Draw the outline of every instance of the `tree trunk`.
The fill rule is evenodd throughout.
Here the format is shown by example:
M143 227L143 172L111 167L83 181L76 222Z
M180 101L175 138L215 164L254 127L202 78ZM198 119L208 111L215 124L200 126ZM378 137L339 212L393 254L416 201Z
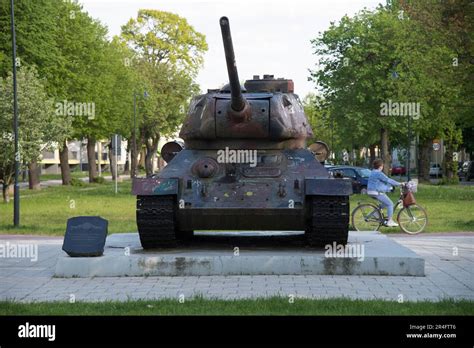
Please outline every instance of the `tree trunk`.
M146 176L148 177L152 175L153 173L153 161L154 155L151 148L154 146L150 145L149 144L147 140L146 147L145 164L145 168Z
M67 142L65 139L62 145L59 150L60 164L62 181L62 185L70 185L71 181L71 175L69 163L68 152L68 147Z
M115 150L116 149L112 148L112 144L111 142L108 148L109 161L110 165L110 169L112 176L112 180L114 180L116 179L117 173L116 168L117 158L115 154Z
M150 177L153 173L153 163L155 156L157 153L158 146L160 137L153 137L155 138L151 138L146 141L146 150L145 163L146 175Z
M419 171L419 180L422 181L428 182L430 178L429 176L430 160L430 152L432 145L431 139L427 139L422 141L419 146L419 163L418 167Z
M130 149L131 151L130 141L127 141L126 158L124 166L123 174L126 175L128 175L130 172Z
M8 203L10 202L10 198L13 194L13 184L7 184L3 183L2 186L2 191L3 201L4 203Z
M391 163L391 156L389 146L389 139L388 130L382 127L381 132L381 156L384 163L384 167L383 172L387 175L389 175L390 171Z
M136 177L138 173L137 169L138 165L138 158L137 145L132 143L131 150L130 155L131 153L131 162L130 177L132 178Z
M370 156L369 162L369 166L372 167L372 164L373 162L376 158L375 149L376 151L376 144L373 144L369 146Z
M28 164L28 173L29 185L29 189L34 190L40 190L40 179L41 169L38 165L37 161L33 161Z
M160 172L165 165L163 158L160 155L158 158L158 172Z
M142 145L144 142L144 137L141 131L136 143L134 145L132 137L131 144L132 142L131 149L131 165L130 174L131 178L136 177L138 174L138 170L140 165L144 166L144 156L142 155L139 162L138 156L142 153L141 152Z
M26 180L27 171L25 170L23 170L21 171L22 179L21 178L22 182L25 182ZM22 167L25 167L26 163L25 164L24 162Z
M457 174L457 164L454 160L453 153L455 150L454 146L451 144L445 144L446 148L446 151L444 155L443 170L443 174L444 178L449 179L453 179Z
M97 175L97 169L95 151L96 139L93 137L88 137L87 146L88 167L89 171L89 183L92 183L96 181Z
M145 168L146 153L146 149L144 149L142 148L139 153L140 153L139 161L138 164L138 168Z

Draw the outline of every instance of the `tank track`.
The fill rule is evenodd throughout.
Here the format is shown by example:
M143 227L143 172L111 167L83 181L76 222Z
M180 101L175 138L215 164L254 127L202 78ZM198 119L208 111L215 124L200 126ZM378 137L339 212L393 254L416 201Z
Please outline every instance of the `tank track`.
M149 249L167 247L173 247L177 245L176 232L176 206L174 196L137 196L137 201L136 220L140 239L143 249Z
M309 210L309 217L307 221L307 227L305 232L307 244L311 246L323 246L335 242L344 245L347 243L349 226L349 196L311 196L308 198Z

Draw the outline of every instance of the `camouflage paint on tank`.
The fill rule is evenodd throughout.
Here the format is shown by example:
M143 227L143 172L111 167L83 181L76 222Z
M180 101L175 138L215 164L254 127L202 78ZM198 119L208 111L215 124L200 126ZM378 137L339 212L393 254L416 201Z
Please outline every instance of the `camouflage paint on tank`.
M179 193L179 180L176 178L134 178L132 182L132 193L135 195L175 195Z

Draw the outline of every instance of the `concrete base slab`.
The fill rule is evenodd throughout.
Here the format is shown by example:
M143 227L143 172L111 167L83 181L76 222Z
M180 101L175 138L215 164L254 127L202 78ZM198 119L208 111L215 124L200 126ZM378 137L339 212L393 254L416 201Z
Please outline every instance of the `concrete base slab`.
M137 233L113 234L107 238L104 255L100 257L70 257L65 254L58 258L55 271L55 277L160 276L200 276L223 275L377 275L424 276L425 260L414 252L378 232L350 232L348 245L346 247L333 245L322 248L312 248L304 247L302 241L302 232L294 231L272 232L261 231L257 232L195 232L194 241L174 249L142 250Z

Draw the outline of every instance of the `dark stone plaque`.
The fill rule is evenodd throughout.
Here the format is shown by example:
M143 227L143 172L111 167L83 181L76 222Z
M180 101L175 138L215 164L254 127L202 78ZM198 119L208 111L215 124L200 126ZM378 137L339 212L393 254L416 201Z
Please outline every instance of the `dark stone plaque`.
M107 235L108 221L100 217L94 216L82 216L68 219L67 226L62 249L71 257L83 257L100 256L103 254L106 237Z

